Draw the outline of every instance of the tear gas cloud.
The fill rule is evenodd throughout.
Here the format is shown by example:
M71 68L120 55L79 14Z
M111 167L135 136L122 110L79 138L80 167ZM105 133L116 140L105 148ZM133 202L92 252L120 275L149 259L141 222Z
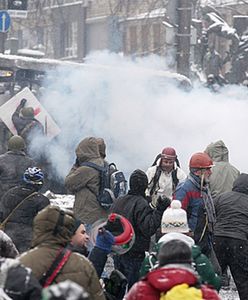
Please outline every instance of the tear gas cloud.
M45 92L41 102L63 131L49 146L48 155L53 163L53 168L60 178L64 178L68 172L75 159L75 148L79 141L88 136L103 137L107 145L107 158L109 162L114 161L121 170L128 176L132 170L139 168L145 170L150 166L156 156L164 147L169 146L175 147L182 167L187 173L189 157L195 152L203 151L209 143L222 139L230 150L229 161L243 172L248 172L248 162L246 158L246 152L248 144L246 137L246 124L248 108L247 91L244 87L227 86L219 93L211 93L208 89L196 85L191 92L182 91L171 84L166 84L167 79L156 76L152 73L141 70L137 71L138 67L146 68L161 69L165 67L164 59L154 56L147 58L139 59L134 62L129 59L105 52L91 54L87 59L87 64L109 65L111 68L86 67L85 70L62 70L54 79L49 82L50 88Z

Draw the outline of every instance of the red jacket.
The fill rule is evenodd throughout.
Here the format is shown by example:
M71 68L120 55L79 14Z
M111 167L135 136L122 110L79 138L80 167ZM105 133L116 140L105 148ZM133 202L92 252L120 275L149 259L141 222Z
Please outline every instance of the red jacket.
M144 299L149 300L153 300L160 299L160 293L169 291L173 287L177 285L185 283L191 286L195 286L199 284L197 276L193 271L188 268L184 267L180 268L178 266L172 266L170 267L163 267L150 272L143 278L133 286L125 297L125 300L140 300ZM201 285L202 296L204 300L220 300L218 293L214 290L205 285Z

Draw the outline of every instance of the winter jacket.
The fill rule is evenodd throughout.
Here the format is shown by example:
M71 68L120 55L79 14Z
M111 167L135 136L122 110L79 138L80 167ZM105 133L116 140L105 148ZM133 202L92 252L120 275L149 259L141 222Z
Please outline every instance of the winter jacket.
M22 151L9 151L4 154L0 155L0 199L2 198L3 194L13 187L21 184L23 175L25 171L28 167L32 167L36 166L36 163Z
M66 177L65 181L65 185L68 190L75 195L75 199L73 211L74 211L76 217L87 224L91 224L98 220L102 218L106 218L108 214L100 205L97 200L96 196L99 192L100 184L100 173L96 170L91 167L85 166L80 166L81 163L87 162L91 162L103 167L103 160L100 156L98 143L96 138L91 137L87 138L80 142L76 149L77 162L72 168L69 173Z
M163 195L171 199L172 199L173 191L174 193L173 184L172 173L176 174L176 177L179 183L186 179L186 175L182 169L176 166L174 170L172 172L168 173L164 171L159 167L160 163L160 159L159 159L156 166L149 167L146 173L148 178L148 188L145 195L153 197L152 198L152 202L154 206L156 206L157 200L158 197ZM155 189L153 188L154 184L154 179L156 172L157 168L160 168L161 172L159 179L155 185ZM155 190L154 191L151 195L151 189Z
M187 244L191 245L193 261L194 262L193 266L200 277L199 279L202 283L210 285L219 291L221 285L220 278L214 271L213 267L210 262L208 258L202 253L199 247L193 244L194 240L186 235L178 233L175 233L175 239L181 239L182 241L186 241ZM147 255L142 264L140 272L140 276L144 276L153 269L157 268L158 264L158 260L157 256L160 248L163 242L160 238L159 242L154 245L152 252ZM164 237L166 238L166 234Z
M211 244L212 240L213 227L215 222L215 214L213 202L207 185L206 184L201 188L200 182L200 178L191 173L186 180L178 185L174 195L174 199L180 200L182 204L182 208L186 210L187 214L188 224L190 229L194 235L194 239L197 245L201 246L203 253L207 253L210 249Z
M0 204L0 218L1 222L7 218L8 216L22 200L29 196L14 212L9 219L5 227L6 234L10 236L17 248L20 253L25 251L30 248L31 244L32 236L32 226L33 220L37 213L45 207L50 204L49 199L43 195L35 191L33 187L23 185L21 186L14 187L5 193Z
M22 117L20 114L22 107L20 104L12 116L12 121L17 131L18 135L20 135L25 141L28 147L33 136L39 135L43 135L44 133L44 129L42 124L35 118L29 117L31 118L26 117Z
M215 236L221 236L233 238L235 239L246 240L248 239L248 182L248 174L241 174L235 181L231 192L224 193L217 197L216 197L214 201L216 213L216 222L214 232Z
M30 269L25 267L16 259L4 258L0 258L0 286L3 290L11 299L16 300L36 300L41 298L41 292L42 288L38 281L35 277ZM6 299L0 297L2 299Z
M230 164L228 160L228 156L229 152L223 141L219 140L218 142L212 143L206 148L205 152L211 157L214 162L214 166L212 168L212 173L210 177L210 181L209 185L212 197L214 198L222 193L231 191L233 186L234 181L236 180L240 173L234 166Z
M33 225L33 232L32 249L24 253L20 257L20 261L27 267L31 268L36 277L40 280L43 274L47 272L58 253L61 248L66 246L70 241L74 232L75 224L76 219L70 211L66 211L64 218L62 212L57 206L49 206L43 210L35 217ZM65 281L67 279L73 281L86 289L90 296L90 299L95 300L104 300L105 298L95 270L90 261L82 255L72 252L59 274L55 279L54 283Z
M183 265L175 264L170 264L150 272L143 278L133 286L124 299L127 300L137 300L141 299L152 300L160 299L161 293L167 293L174 287L180 285L184 283L188 284L190 287L194 286L201 289L202 299L207 300L216 300L220 299L216 291L204 285L200 285L197 275L191 268Z
M131 257L144 258L145 252L149 250L150 240L151 236L156 233L161 224L161 220L164 210L167 208L159 206L157 208L153 209L150 207L148 201L144 197L137 195L131 195L129 194L116 200L111 209L112 212L119 214L125 217L129 220L133 227L135 232L135 240L134 244L131 249L125 255Z

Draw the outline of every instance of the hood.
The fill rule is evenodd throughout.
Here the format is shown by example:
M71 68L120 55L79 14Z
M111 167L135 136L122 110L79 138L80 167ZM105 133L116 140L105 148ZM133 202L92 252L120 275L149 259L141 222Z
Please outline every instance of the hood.
M96 161L100 159L99 145L97 139L93 137L90 137L83 139L78 145L75 152L76 152L77 159L78 159L80 163L90 161Z
M248 174L244 173L241 173L238 178L234 181L233 185L233 189L232 190L236 192L245 193L243 194L248 194Z
M222 140L220 140L216 142L208 145L205 151L205 153L207 153L213 161L218 162L224 161L227 162L229 161L229 153L228 149Z
M32 248L42 244L54 244L64 246L71 241L74 231L76 224L76 220L71 210L63 210L56 206L49 205L38 213L34 219L33 226L33 231Z
M98 138L97 141L99 148L99 152L101 157L104 158L106 157L106 145L104 139L100 138Z
M191 286L192 285L196 284L198 279L193 271L188 267L183 267L183 265L175 265L171 264L173 265L168 265L165 267L159 268L155 270L148 273L146 277L146 278L153 287L161 292L165 292L169 290L174 286L179 284L186 283Z

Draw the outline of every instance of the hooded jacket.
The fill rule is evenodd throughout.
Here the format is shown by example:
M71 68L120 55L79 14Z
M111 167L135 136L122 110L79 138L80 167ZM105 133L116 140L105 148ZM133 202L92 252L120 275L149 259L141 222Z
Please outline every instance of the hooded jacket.
M144 299L149 300L153 300L160 299L161 293L166 293L175 286L185 283L192 286L200 287L202 294L202 299L209 300L216 300L220 299L216 291L211 289L204 285L200 286L196 273L191 269L182 265L176 264L178 265L173 264L162 267L150 272L143 278L133 286L124 299L127 300L140 300Z
M76 155L77 159L76 163L72 168L69 173L66 177L65 181L65 185L68 190L75 195L75 200L73 209L76 217L87 224L91 224L100 219L101 218L106 218L108 214L100 205L97 200L95 196L99 193L100 183L100 173L96 170L91 167L85 166L79 166L85 162L91 162L96 164L100 166L104 166L104 161L100 156L99 149L99 145L96 138L90 137L86 138L80 142L76 149Z
M233 238L235 239L246 240L248 239L248 182L248 174L243 173L236 179L233 186L233 190L230 192L224 193L217 197L214 201L216 213L216 222L214 232L215 236L221 236Z
M55 206L48 206L37 215L34 220L33 231L32 249L23 254L20 258L20 261L27 267L31 268L36 277L40 280L50 267L61 248L66 246L70 242L75 229L75 224L76 220L71 211L66 211L63 218L63 211ZM56 278L55 277L54 284L68 279L73 281L86 289L90 296L90 299L95 300L101 300L105 299L102 288L101 287L95 269L88 259L77 253L72 252L69 258Z
M4 154L0 155L0 198L2 198L3 194L13 187L20 184L22 182L22 178L25 171L28 167L32 167L36 166L36 164L31 158L26 155L24 151L20 151L16 150L17 151L8 151Z
M229 163L229 153L228 149L222 140L212 143L206 148L205 152L210 156L214 163L214 165L212 168L212 173L210 177L210 181L209 185L212 197L214 198L224 192L228 192L232 190L233 183L240 173L234 166Z

